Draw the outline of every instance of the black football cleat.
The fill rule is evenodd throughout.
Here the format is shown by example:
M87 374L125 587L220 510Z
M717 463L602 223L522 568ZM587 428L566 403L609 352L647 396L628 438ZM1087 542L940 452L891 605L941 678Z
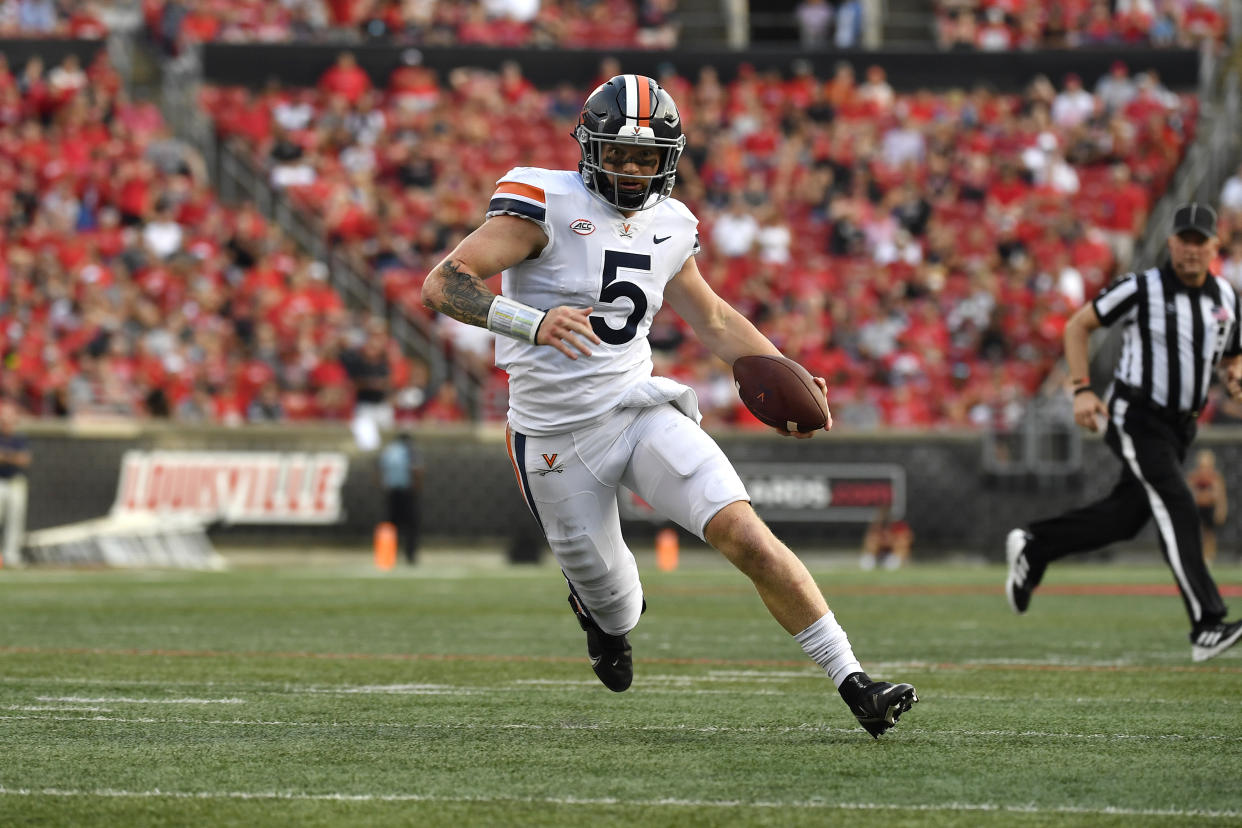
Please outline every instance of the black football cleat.
M919 700L914 687L907 683L896 684L872 681L865 673L857 672L847 677L838 690L864 729L875 739L895 725L902 714L908 711Z
M587 651L595 674L606 687L615 692L622 692L630 687L633 677L632 648L626 635L613 635L603 632L593 620L582 610L572 593L569 597L569 602L582 628L587 633Z
M1026 551L1031 539L1031 534L1021 529L1012 529L1006 539L1006 559L1008 566L1006 585L1006 595L1013 611L1019 615L1025 614L1029 606L1032 593L1041 581L1047 565L1034 560Z
M1196 632L1191 633L1192 651L1192 660L1196 662L1206 661L1222 653L1242 639L1242 620L1231 622L1220 622L1204 627Z

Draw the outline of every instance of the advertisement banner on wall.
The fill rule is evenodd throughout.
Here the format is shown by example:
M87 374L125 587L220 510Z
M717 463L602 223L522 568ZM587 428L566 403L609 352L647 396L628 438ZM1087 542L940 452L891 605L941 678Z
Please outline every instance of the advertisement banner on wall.
M342 520L341 495L348 467L346 454L335 452L151 451L131 450L123 456L115 501L111 510L113 518L152 515L193 517L205 523L219 521L229 524L328 524Z
M735 466L747 489L753 505L760 516L770 522L866 523L873 519L878 509L888 507L894 520L904 517L906 502L906 477L904 467L893 464L828 464L812 462L736 462ZM666 519L629 490L623 489L619 498L622 519L662 522Z

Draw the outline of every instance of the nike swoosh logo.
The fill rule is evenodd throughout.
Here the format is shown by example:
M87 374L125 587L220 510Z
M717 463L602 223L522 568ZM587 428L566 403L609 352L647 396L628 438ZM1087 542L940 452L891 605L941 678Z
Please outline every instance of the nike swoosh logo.
M672 236L659 237L653 235L653 242L658 245L668 240Z
M598 666L603 657L600 656L590 658L593 667Z

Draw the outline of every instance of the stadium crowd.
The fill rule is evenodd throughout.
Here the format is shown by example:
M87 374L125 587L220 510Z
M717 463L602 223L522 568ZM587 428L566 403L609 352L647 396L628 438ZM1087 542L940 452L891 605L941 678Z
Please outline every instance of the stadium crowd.
M671 48L677 45L679 30L676 0L597 0L588 4L563 0L470 0L463 2L410 2L406 0L286 0L280 3L261 0L218 0L196 3L179 0L143 0L143 14L148 30L168 53L176 53L192 42L278 42L327 40L348 37L433 46L553 47L589 43L606 48Z
M48 70L36 57L15 73L0 58L0 315L1 393L35 415L89 417L147 416L229 423L350 417L358 392L357 377L380 375L391 390L420 386L419 369L392 344L379 320L348 311L324 278L327 268L303 255L252 207L226 208L213 195L196 151L170 135L154 105L129 101L103 53L90 67L79 67L73 55Z
M1015 0L936 0L936 40L941 49L974 49L992 51L1125 45L1159 47L1215 47L1223 43L1228 24L1219 0Z
M208 42L297 42L351 39L381 39L418 45L573 47L588 43L600 48L675 48L681 31L677 0L595 0L586 4L564 0L464 0L460 2L381 0L142 0L141 13L148 31L167 53L176 54L189 44ZM1223 44L1229 23L1218 0L934 0L936 42L941 48L993 50L1084 47L1121 44L1163 47ZM107 34L109 13L116 4L103 0L3 0L0 4L0 35L100 38ZM858 0L802 0L792 14L804 48L855 47L861 40L863 6Z
M1119 65L1091 92L1075 77L1034 79L1022 94L1000 94L987 88L896 94L877 65L859 79L844 62L825 80L798 64L788 76L745 68L728 84L708 69L691 81L669 66L659 79L680 103L688 139L676 192L701 219L701 269L720 293L747 313L787 354L828 378L838 419L846 427L994 424L1014 419L1059 358L1061 328L1070 313L1128 261L1153 199L1163 191L1193 133L1197 106L1194 96L1172 94L1153 73ZM242 142L297 204L318 214L331 239L373 271L393 301L420 315L419 287L427 271L477 223L498 178L513 165L575 168L579 151L568 135L576 119L581 89L536 89L513 63L498 73L458 68L442 79L426 66L404 66L378 89L346 52L313 89L209 89L202 98L222 135ZM710 360L675 317L658 316L653 335L658 368L697 386L709 422L747 424L726 367ZM441 319L462 360L493 387L486 416L503 417L503 377L492 368L489 335ZM601 77L619 71L605 60Z
M787 74L746 67L727 84L709 68L688 79L666 64L659 78L681 106L688 137L677 193L701 219L702 270L719 292L749 315L787 354L828 378L836 420L845 428L1012 425L1060 356L1060 331L1071 311L1129 262L1136 237L1194 135L1197 101L1165 90L1155 73L1119 62L1090 89L1076 76L1034 78L1021 95L974 89L896 94L877 65L857 78L848 62L824 79L796 61ZM325 279L326 267L306 257L251 206L229 209L216 200L196 152L170 135L153 106L129 101L109 63L7 66L0 55L0 219L0 345L5 367L1 392L41 415L170 417L216 421L342 419L381 389L407 419L458 420L465 416L450 384L429 390L425 366L402 355L378 319L347 310ZM424 275L477 223L498 178L513 165L575 168L579 150L569 137L584 92L576 83L538 90L512 62L496 73L460 67L443 77L412 59L377 87L346 50L315 88L206 88L201 101L222 136L237 143L300 208L318 217L329 239L377 280L392 303L442 330L456 360L484 382L484 417L504 417L505 375L493 368L490 333L427 314L418 297ZM326 27L357 26L382 10L391 20L429 8L492 15L522 3L423 4L148 0L143 6L151 31L203 39L282 39L303 12ZM652 337L657 369L696 386L709 425L759 426L737 400L728 369L708 356L672 314L658 316ZM99 33L107 6L25 1L0 8L0 23L50 33ZM1221 194L1222 272L1242 286L1242 175L1239 170ZM596 3L583 11L657 8L675 21L675 3ZM1015 14L1050 3L965 4ZM251 38L246 26L274 15L281 24ZM539 14L577 11L578 4L541 3ZM622 70L605 59L601 79Z

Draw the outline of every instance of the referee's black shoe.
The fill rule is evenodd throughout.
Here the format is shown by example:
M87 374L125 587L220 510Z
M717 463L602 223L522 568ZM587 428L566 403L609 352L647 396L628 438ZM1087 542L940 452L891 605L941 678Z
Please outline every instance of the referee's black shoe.
M1032 536L1023 529L1012 529L1007 536L1005 553L1008 566L1006 586L1006 595L1013 611L1020 615L1025 613L1029 606L1032 592L1042 579L1047 564L1032 560L1026 551Z
M606 633L584 612L574 595L570 594L569 603L587 637L587 650L594 672L603 684L614 692L623 692L631 685L633 677L632 649L626 635L614 635Z
M1201 628L1191 633L1190 637L1192 644L1192 659L1196 662L1205 661L1218 655L1242 639L1242 620L1231 622L1218 622Z
M864 672L856 672L848 676L839 688L839 692L864 729L875 739L895 725L902 714L908 711L918 700L915 689L909 684L896 684L872 681Z

